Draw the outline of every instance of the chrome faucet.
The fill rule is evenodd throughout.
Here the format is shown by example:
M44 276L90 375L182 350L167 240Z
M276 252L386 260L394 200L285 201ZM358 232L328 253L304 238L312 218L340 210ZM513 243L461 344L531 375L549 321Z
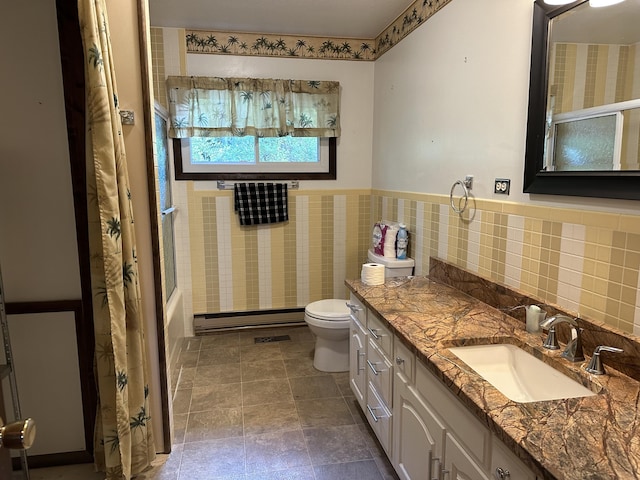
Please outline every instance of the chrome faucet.
M571 327L571 338L568 342L566 347L561 356L572 362L579 362L585 360L583 352L581 337L582 329L578 327L576 319L560 314L548 318L539 324L542 329L549 329L548 335L543 344L544 349L556 350L560 348L556 336L555 326L560 323L568 323Z

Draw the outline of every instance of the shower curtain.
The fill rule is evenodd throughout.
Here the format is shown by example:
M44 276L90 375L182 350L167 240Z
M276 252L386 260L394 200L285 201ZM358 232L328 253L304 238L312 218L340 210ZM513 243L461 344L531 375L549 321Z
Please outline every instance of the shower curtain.
M106 479L129 479L149 466L155 455L149 412L149 388L135 242L133 217L126 158L119 112L105 0L77 0L84 52L87 126L87 203L88 207L95 348L94 366L98 392L98 408L95 432L95 465L98 470L106 472Z

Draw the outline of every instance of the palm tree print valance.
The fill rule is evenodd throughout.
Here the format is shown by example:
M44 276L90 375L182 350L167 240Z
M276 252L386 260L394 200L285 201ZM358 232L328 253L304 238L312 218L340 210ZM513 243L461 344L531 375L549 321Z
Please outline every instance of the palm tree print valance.
M314 81L246 78L194 77L171 76L167 80L170 106L171 124L169 135L174 138L213 136L240 136L249 135L261 137L301 136L324 137L338 137L340 133L339 93L340 87L338 81Z

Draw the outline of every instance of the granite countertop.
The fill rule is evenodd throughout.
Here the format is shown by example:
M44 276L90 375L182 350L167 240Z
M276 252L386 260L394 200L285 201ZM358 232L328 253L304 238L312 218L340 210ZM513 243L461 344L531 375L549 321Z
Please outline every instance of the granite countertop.
M590 375L582 369L586 362L574 364L560 357L562 350L552 351L541 348L544 335L527 333L522 322L456 289L425 277L398 277L380 286L368 286L357 280L346 280L346 285L366 306L383 318L404 343L411 347L431 372L437 376L472 412L526 464L542 478L573 479L640 479L640 415L637 408L640 397L640 382L609 367L605 376ZM449 351L448 347L490 343L514 343L582 383L598 394L589 397L525 403L511 401Z

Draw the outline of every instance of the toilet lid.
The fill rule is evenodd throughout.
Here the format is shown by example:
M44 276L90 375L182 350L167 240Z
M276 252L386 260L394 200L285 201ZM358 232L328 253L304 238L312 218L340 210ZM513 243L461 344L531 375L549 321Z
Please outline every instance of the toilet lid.
M327 299L310 303L306 306L305 311L306 314L320 319L329 320L343 320L348 318L351 310L346 306L347 300L341 299Z

